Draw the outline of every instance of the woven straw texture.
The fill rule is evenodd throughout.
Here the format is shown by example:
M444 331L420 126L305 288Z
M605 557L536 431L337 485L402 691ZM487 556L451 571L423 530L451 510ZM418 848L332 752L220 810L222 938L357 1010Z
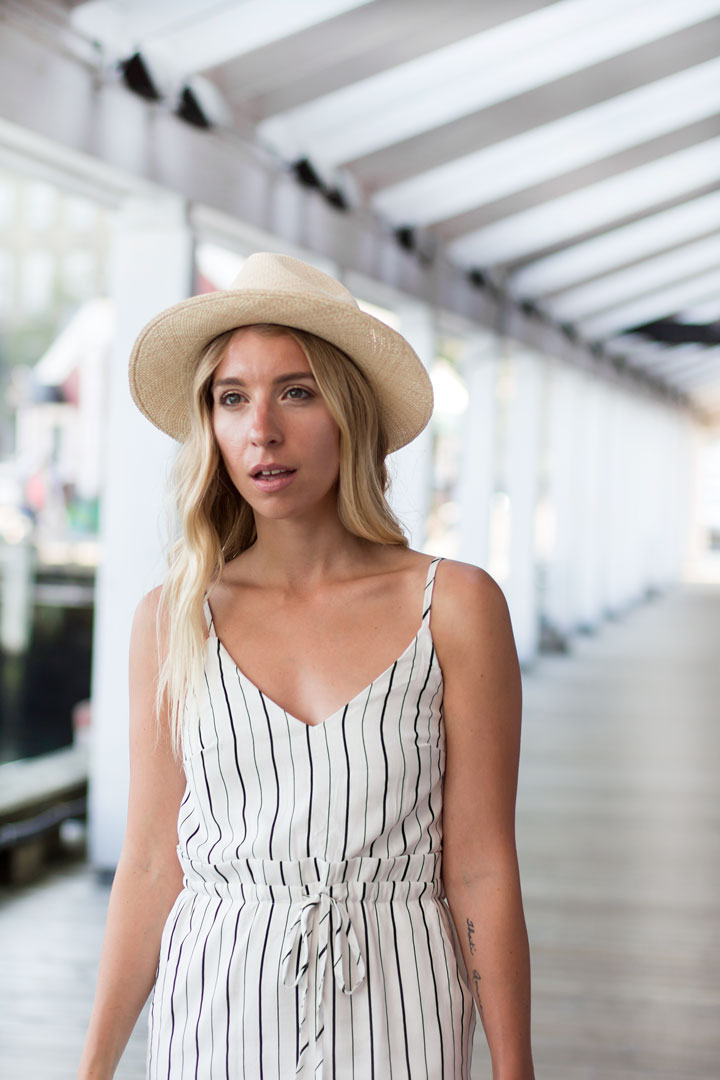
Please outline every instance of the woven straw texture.
M189 430L189 406L193 373L205 346L218 335L230 329L256 323L275 323L311 332L337 346L357 363L374 389L389 438L389 453L411 441L426 425L432 412L433 398L430 378L414 350L399 333L359 308L351 293L335 279L298 259L269 253L258 253L248 258L229 290L192 297L161 312L146 325L137 338L130 359L130 389L137 407L154 425L181 442Z

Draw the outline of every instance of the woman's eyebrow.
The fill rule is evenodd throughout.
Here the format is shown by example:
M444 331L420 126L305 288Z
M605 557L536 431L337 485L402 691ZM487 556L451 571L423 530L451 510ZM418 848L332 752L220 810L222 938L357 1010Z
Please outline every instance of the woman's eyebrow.
M273 385L279 385L286 382L304 378L315 381L314 376L309 371L302 371L298 372L293 372L284 374L277 377L273 380ZM213 383L213 387L232 385L237 386L245 386L246 384L242 378L234 376L229 376L218 380Z

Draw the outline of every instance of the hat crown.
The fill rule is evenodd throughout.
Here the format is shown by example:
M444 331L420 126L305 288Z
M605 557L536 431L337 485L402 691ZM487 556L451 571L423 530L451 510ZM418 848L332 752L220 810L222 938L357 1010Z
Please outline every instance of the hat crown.
M325 299L346 304L357 309L359 305L349 290L331 276L301 260L282 254L261 252L250 255L246 260L230 286L231 290L242 290L265 291L274 293L305 294L310 298Z

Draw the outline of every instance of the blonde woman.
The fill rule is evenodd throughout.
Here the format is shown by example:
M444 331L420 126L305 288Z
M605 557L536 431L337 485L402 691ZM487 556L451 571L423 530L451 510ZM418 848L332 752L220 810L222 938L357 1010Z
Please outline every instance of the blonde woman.
M134 621L131 646L131 783L127 832L110 902L95 1003L80 1069L81 1080L111 1078L149 992L148 1080L287 1080L292 1077L469 1080L476 1006L491 1049L494 1080L531 1080L529 962L514 836L514 809L520 736L521 682L507 606L499 586L481 569L412 551L386 500L386 455L417 436L429 419L433 399L428 376L407 341L361 309L344 286L298 259L259 253L248 259L230 290L188 299L154 318L137 340L131 360L131 388L137 405L153 423L182 442L175 474L180 531L164 586L142 600Z

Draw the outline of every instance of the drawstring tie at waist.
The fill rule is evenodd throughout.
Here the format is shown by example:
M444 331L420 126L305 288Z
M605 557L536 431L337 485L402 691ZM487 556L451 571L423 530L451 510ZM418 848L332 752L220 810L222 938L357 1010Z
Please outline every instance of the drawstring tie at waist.
M235 859L210 864L190 859L178 845L178 856L184 871L184 887L204 896L247 902L290 903L291 910L280 948L280 977L283 985L297 993L298 1023L295 1075L322 1078L323 995L329 966L338 988L344 995L352 995L366 980L366 963L350 913L362 903L432 901L442 898L441 851L384 858L360 856L345 861L329 862L313 857L300 860Z
M315 995L314 1012L315 1069L321 1064L322 1012L323 987L328 963L332 963L332 973L339 989L346 995L352 994L365 979L365 964L354 929L347 910L342 911L336 899L324 889L309 894L300 905L297 915L285 934L286 950L282 957L282 979L284 986L300 988L299 1039L296 1060L296 1075L300 1073L310 1039L307 995L310 985L314 984Z

